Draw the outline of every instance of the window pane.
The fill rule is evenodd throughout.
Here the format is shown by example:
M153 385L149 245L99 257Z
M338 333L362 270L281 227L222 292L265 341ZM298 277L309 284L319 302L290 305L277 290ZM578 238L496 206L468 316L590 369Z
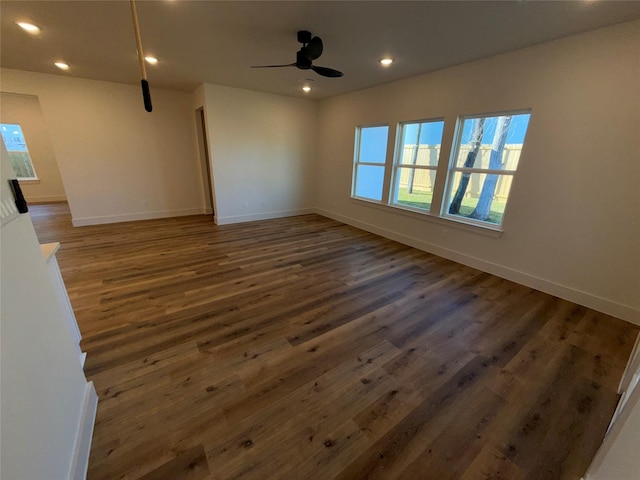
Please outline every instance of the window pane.
M489 117L467 118L463 120L461 137L456 162L456 168L473 168L516 171L531 114L518 114Z
M389 126L379 126L377 127L364 127L360 129L360 143L358 155L358 162L371 163L376 163L385 164L386 156L388 133Z
M17 178L34 178L35 175L28 152L8 152L8 154Z
M433 183L436 177L436 170L420 168L398 168L396 175L396 197L393 202L397 205L400 205L427 210L431 209L431 200L433 196Z
M444 125L444 121L432 121L434 122L412 123L407 123L402 126L402 142L399 163L409 165L437 166L439 157Z
M0 131L17 178L35 178L36 176L21 127L16 124L0 124Z
M460 217L470 218L495 224L500 225L511 186L513 175L467 173L455 172L447 212Z
M20 125L14 124L0 124L2 136L6 147L7 151L26 152L27 151L26 142L23 134Z
M384 166L358 165L357 167L355 192L355 196L360 197L367 198L380 201L382 198L382 194L384 175Z
M396 174L396 186L394 203L400 205L429 210L431 206L433 191L433 186L435 179L436 171L429 169L408 168L398 168Z

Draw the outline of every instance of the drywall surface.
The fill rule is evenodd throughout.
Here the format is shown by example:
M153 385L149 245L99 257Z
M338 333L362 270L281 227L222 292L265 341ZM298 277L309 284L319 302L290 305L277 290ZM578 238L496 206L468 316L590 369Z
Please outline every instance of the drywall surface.
M0 375L1 381L0 416L2 424L0 431L0 477L7 480L30 479L34 480L67 479L72 475L76 456L80 453L78 444L83 414L88 413L84 405L87 388L93 389L92 385L87 383L65 323L65 318L56 298L29 215L22 214L8 223L3 223L0 238L1 277L0 300ZM8 186L7 179L14 176L2 143L2 178L0 190L4 199Z
M17 124L21 126L33 165L39 180L38 183L31 183L21 182L21 187L27 202L39 202L66 201L66 195L60 174L48 131L37 96L17 94L0 93L0 123Z
M316 202L320 213L597 309L640 324L640 136L640 22L636 21L579 35L444 70L321 101L319 111L317 191ZM393 208L373 206L350 198L355 132L356 126L386 123L393 129L399 121L435 118L445 118L445 142L451 142L458 115L531 108L531 121L504 220L504 233L498 238L459 228L456 223L433 220Z
M39 100L60 169L75 225L93 224L200 213L204 211L202 182L196 147L195 119L191 106L191 94L151 88L154 111L150 114L144 111L140 89L136 86L5 69L0 70L3 92L37 95Z
M313 171L316 155L317 103L310 100L276 95L217 85L206 84L194 93L194 102L202 101L205 112L214 185L216 210L216 221L221 224L309 213L313 205Z

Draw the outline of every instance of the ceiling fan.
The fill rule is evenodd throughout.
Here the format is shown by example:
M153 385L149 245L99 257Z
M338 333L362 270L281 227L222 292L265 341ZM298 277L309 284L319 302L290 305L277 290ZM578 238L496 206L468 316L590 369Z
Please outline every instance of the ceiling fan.
M329 77L340 77L344 74L337 70L325 67L316 66L311 63L320 57L323 51L323 44L321 38L316 36L314 38L309 31L299 31L297 34L297 39L303 46L297 53L295 63L279 65L273 65L253 66L250 68L267 68L290 67L296 67L300 69L306 70L310 69L322 76Z

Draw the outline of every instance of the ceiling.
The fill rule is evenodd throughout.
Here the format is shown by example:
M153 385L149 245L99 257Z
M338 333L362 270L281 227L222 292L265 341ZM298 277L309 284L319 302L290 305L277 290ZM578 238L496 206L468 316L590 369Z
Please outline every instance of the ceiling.
M147 68L150 87L192 91L202 83L212 83L286 95L307 96L318 99L350 92L606 26L640 18L640 1L438 1L230 1L138 0L137 8L145 54L155 55L161 62ZM0 66L9 68L139 85L139 71L129 1L22 1L1 0ZM292 63L299 48L295 34L302 28L323 38L325 53L313 64L338 69L346 74L341 78L323 78L311 71L294 68L250 69L251 65ZM27 21L42 27L39 35L29 35L15 25L14 21ZM390 67L384 68L377 61L387 54L396 60ZM72 68L64 73L52 64L64 60ZM311 83L312 91L306 95L301 89L304 83Z

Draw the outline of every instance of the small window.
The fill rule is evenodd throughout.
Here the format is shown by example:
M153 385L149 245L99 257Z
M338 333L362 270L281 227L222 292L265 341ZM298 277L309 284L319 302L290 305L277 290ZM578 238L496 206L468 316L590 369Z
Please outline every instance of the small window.
M416 209L430 211L437 168L439 160L444 124L442 120L418 122L401 124L401 139L396 152L393 195L392 200L393 204Z
M388 134L389 126L373 126L371 127L358 127L356 135L356 152L354 164L352 196L354 197L378 201L382 201Z
M454 216L469 222L501 226L514 175L517 169L530 117L529 113L518 112L492 116L461 117L458 126L457 139L448 176L447 201L443 203L443 216Z
M17 178L38 180L31 160L23 133L20 125L14 124L0 124L0 131Z

